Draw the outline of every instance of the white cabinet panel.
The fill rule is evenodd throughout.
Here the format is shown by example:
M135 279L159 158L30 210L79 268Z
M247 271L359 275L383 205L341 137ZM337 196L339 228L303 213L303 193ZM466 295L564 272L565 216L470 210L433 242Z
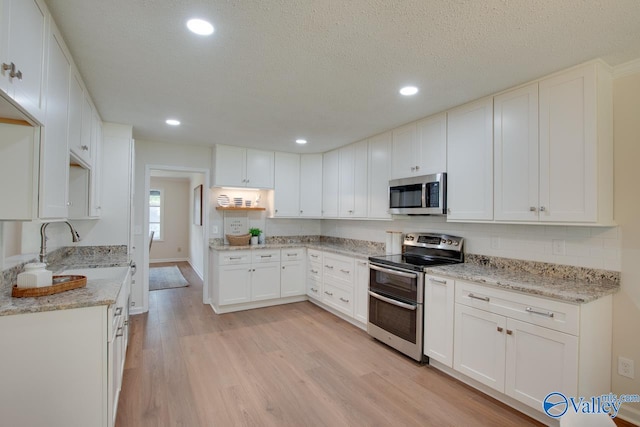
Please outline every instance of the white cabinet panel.
M90 177L90 185L91 183L89 202L89 217L96 218L100 217L102 209L102 187L103 181L102 179L103 167L102 148L103 150L102 129L102 122L96 111L94 110L92 122L92 136L91 140L92 148L92 153L94 157Z
M51 30L48 35L47 88L46 96L47 100L45 126L42 130L42 136L39 185L39 217L43 219L62 218L68 218L68 184L69 162L68 129L69 89L70 61L63 50L64 44L58 32Z
M430 358L438 361L449 367L453 367L453 348L454 326L454 299L455 295L454 280L436 276L426 275L425 280L424 307L425 305L424 332L424 354Z
M274 185L274 152L251 149L246 149L246 187L272 189Z
M417 171L419 175L440 173L446 172L447 164L447 153L446 149L447 137L447 118L446 113L442 113L417 122L417 155L418 163Z
M227 265L219 267L217 273L218 277L219 295L219 306L234 304L249 302L251 301L251 278L252 268L249 263L244 265Z
M323 154L323 176L322 201L323 205L322 212L322 216L326 218L334 218L338 217L339 173L339 165L340 153L338 150L334 150Z
M392 161L391 178L394 179L404 178L416 175L416 168L418 161L416 157L415 150L417 134L417 130L416 123L412 123L396 129L392 131Z
M389 212L389 181L391 174L391 144L392 136L391 131L369 139L368 186L369 204L367 218L386 219L392 218Z
M69 88L70 94L69 99L68 122L68 128L69 148L71 153L80 158L84 158L84 153L82 149L83 141L83 136L82 129L83 123L82 119L84 96L82 81L79 75L72 70L69 77Z
M304 258L304 249L302 249L295 251L283 249L282 252L281 283L280 294L282 298L293 296L305 295L307 290L306 283L306 272ZM299 260L291 261L285 261L291 257L286 256L288 252L292 253L297 252L301 254L301 258Z
M465 105L448 112L447 144L448 198L448 220L493 220L493 99L489 97Z
M504 392L505 366L505 333L506 321L505 317L471 307L455 304L454 369L500 392Z
M339 216L343 218L357 218L366 217L367 213L367 176L368 148L367 141L362 141L339 149Z
M494 97L494 154L495 176L495 220L538 221L538 182L539 176L538 153L538 83L529 85Z
M355 301L354 310L354 318L364 324L368 323L368 306L369 298L368 294L369 280L369 267L367 261L359 260L355 260L355 278L354 297Z
M322 212L323 158L322 154L303 154L300 158L300 217L313 217L318 218L322 216Z
M274 215L277 217L296 217L300 215L300 202L301 186L300 175L301 171L300 162L300 156L297 154L276 152L275 155L275 171L274 194Z
M280 289L280 281L281 277L280 272L280 263L267 263L263 264L253 264L251 282L251 301L256 301L280 298L281 294Z
M246 186L246 178L245 174L246 162L246 148L222 145L216 145L214 151L214 163L215 167L213 173L214 179L213 186L221 186L242 187Z

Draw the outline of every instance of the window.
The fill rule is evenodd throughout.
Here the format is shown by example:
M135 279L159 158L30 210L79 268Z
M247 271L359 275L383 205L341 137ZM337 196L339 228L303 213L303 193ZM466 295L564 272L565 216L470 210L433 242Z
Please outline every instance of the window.
M149 195L149 233L154 232L153 240L162 240L163 236L162 230L163 228L162 224L163 210L163 197L162 190L158 189L151 189Z

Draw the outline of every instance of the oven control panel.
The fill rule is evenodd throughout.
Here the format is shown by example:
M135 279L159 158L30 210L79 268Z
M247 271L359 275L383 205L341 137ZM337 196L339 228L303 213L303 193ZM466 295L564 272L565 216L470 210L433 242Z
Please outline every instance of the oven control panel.
M406 233L404 240L404 246L415 246L429 248L453 250L458 251L462 251L463 241L462 237L438 234L422 233Z

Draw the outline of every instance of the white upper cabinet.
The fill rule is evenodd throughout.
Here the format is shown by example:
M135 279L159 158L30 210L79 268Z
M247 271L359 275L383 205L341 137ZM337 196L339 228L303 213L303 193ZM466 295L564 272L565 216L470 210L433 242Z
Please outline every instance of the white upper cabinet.
M446 152L447 121L446 112L403 126L392 131L392 162L391 179L396 179L429 174L446 172Z
M274 201L274 215L277 217L297 217L300 213L300 155L291 153L285 153L275 152L275 159Z
M92 153L94 158L92 164L90 176L91 185L89 201L89 216L93 218L101 217L102 189L103 162L102 153L103 144L102 131L102 122L95 109L92 120L92 128L91 139Z
M368 186L369 203L368 210L368 218L383 219L390 219L389 206L389 193L388 189L391 172L391 148L392 132L387 132L369 139Z
M40 124L45 122L45 98L43 82L43 74L45 59L45 48L47 13L44 5L35 0L0 0L1 14L0 43L0 74L0 89Z
M417 122L417 144L418 150L415 155L418 160L417 170L420 175L446 172L447 164L447 117L446 113L442 113Z
M323 158L322 154L303 154L300 158L300 217L311 217L318 218L322 216L322 194Z
M494 97L494 129L495 205L494 214L496 220L515 221L536 221L538 217L538 181L539 177L538 154L538 84L535 83Z
M83 142L82 135L83 137L82 128L83 123L82 118L84 98L84 92L81 77L73 70L69 76L69 99L68 122L68 143L70 152L78 158L82 159L88 163L85 155L86 151L81 149Z
M58 31L53 25L48 37L47 86L46 96L47 101L45 125L42 129L41 139L39 193L39 217L44 219L63 218L68 217L68 180L69 166L68 130L69 88L70 60L65 53L64 44Z
M420 174L420 170L416 170L417 162L417 158L415 154L415 150L417 138L417 132L416 123L412 123L403 126L392 131L392 162L391 179L395 179L404 178Z
M452 110L448 112L447 139L448 220L493 220L493 98L487 97Z
M613 224L613 180L612 93L610 72L599 62L565 72L540 81L539 85L540 137L540 220L548 222L577 222Z
M272 189L274 186L274 152L251 149L241 147L221 145L216 145L214 152L214 169L212 186L219 186L242 187Z
M334 150L323 154L323 168L322 191L322 216L328 218L337 218L338 216L339 173L339 166L340 154L339 150Z
M339 216L345 218L362 218L367 216L367 176L368 148L367 141L362 141L344 147L339 150Z

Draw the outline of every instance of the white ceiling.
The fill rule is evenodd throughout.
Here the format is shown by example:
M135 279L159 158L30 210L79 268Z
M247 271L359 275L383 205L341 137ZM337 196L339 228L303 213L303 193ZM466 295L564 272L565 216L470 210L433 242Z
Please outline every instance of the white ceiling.
M217 0L46 0L104 121L132 124L137 139L204 145L219 143L297 152L319 152L334 148L561 69L598 57L614 66L640 57L640 0ZM209 19L217 29L212 37L205 38L189 33L184 24L191 16ZM420 94L410 98L401 97L397 90L408 83L421 87ZM180 119L183 125L174 129L163 123L168 116ZM293 141L302 136L310 141L302 148Z

